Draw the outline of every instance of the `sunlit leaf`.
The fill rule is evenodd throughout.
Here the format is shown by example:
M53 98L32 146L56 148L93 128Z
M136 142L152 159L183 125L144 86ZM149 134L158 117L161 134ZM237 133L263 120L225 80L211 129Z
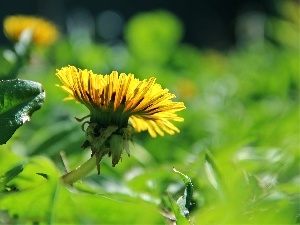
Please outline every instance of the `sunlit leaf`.
M19 164L14 167L5 173L6 174L0 175L0 190L5 187L6 184L20 173L22 172L24 168L24 164L22 163L20 164Z
M26 122L30 121L31 115L36 111L41 108L44 102L45 97L45 93L41 85L41 84L31 81L25 80L16 79L12 80L4 80L0 81L0 140L0 144L5 144L10 138L16 130Z
M18 218L18 223L23 223L26 221L43 221L48 224L51 219L51 212L53 203L58 186L58 174L54 166L51 161L44 157L33 157L29 162L24 164L24 171L8 183L8 185L13 186L19 191L13 191L6 193L2 193L0 196L0 210L5 210L9 213L10 217ZM49 175L49 181L36 173L41 173Z

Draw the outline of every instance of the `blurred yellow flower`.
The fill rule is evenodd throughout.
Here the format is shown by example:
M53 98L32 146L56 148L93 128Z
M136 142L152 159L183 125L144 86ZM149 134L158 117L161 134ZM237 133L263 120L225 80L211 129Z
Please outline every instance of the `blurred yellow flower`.
M179 94L180 98L185 99L185 100L190 99L197 96L197 86L195 82L188 79L181 79L177 82L176 87L178 91L178 96Z
M165 132L172 135L180 130L169 121L183 121L183 118L177 116L175 112L185 109L184 102L174 102L170 100L176 96L170 93L168 89L162 89L161 85L157 84L155 78L146 79L141 81L132 74L121 73L119 76L117 71L113 71L110 75L98 75L89 70L82 70L72 66L68 66L56 71L56 74L64 85L61 88L70 95L66 100L74 99L85 105L90 111L90 123L97 123L102 129L114 124L120 128L127 128L129 120L134 129L138 132L147 130L152 137L159 135L163 136Z
M12 15L14 16L9 16L4 19L3 27L5 35L10 39L15 42L19 41L22 33L26 30L32 30L32 42L36 44L43 45L51 44L52 43L56 40L59 35L58 29L56 27L53 23L42 18L33 16L21 15Z

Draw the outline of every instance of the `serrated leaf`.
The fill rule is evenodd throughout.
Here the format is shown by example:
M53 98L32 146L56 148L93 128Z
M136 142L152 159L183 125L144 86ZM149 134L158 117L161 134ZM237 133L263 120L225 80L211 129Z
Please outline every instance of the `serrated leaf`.
M164 220L159 211L156 204L141 199L136 196L117 194L104 194L96 190L95 186L89 187L92 191L89 195L86 191L82 192L74 186L64 186L60 179L60 174L52 161L45 157L41 156L35 156L25 163L24 171L7 184L14 186L19 191L13 191L0 193L0 212L6 212L9 221L14 224L31 224L35 223L44 224L146 224L163 224Z
M59 184L59 179L58 174L54 165L50 160L41 156L31 158L29 162L25 164L24 171L8 184L15 186L18 191L14 191L0 194L0 210L6 210L12 219L15 215L18 220L18 224L25 223L23 218L29 218L28 221L35 222L43 221L48 224L51 224L53 203L55 201L55 197ZM36 174L38 173L47 174L51 179L46 179Z
M73 187L65 186L60 182L58 173L54 165L49 159L39 156L31 159L25 166L23 173L13 180L11 184L18 188L18 191L4 193L0 193L0 210L4 211L8 213L9 218L14 219L15 224L30 224L34 223L47 224L146 224L163 224L164 219L160 214L155 204L140 199L135 196L112 194L104 195L97 192L90 194L77 190ZM47 174L48 179L44 179L40 174Z
M45 97L45 93L43 89L41 84L36 82L26 80L14 79L12 80L4 80L0 81L0 145L6 143L11 137L17 129L25 123L29 121L32 114L36 111L41 108L44 102Z

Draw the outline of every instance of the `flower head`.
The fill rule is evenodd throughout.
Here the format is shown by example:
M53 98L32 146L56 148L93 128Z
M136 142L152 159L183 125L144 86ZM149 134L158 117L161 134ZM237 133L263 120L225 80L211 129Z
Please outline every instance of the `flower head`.
M122 73L118 76L118 72L114 71L109 75L98 75L89 70L82 70L72 66L68 66L56 71L56 74L60 79L64 85L60 87L70 95L66 100L74 99L85 105L91 112L91 117L90 122L99 124L100 127L106 127L112 124L123 128L127 127L129 119L134 129L138 132L146 130L155 138L157 133L162 136L166 133L173 134L180 130L172 124L170 120L183 122L183 118L177 116L175 112L185 109L184 103L180 102L172 102L171 98L175 98L175 95L170 93L168 89L162 89L161 85L157 84L153 77L148 80L141 80L134 78L134 74L128 74Z
M26 30L31 30L32 32L32 42L36 44L45 45L50 44L55 41L59 34L59 33L55 25L49 21L39 17L22 15L12 15L14 16L9 16L5 18L3 26L4 32L6 36L10 39L15 42L19 41L22 33Z
M91 146L93 154L99 154L100 161L104 154L112 155L113 159L113 165L117 164L124 148L129 155L129 152L127 140L131 140L131 134L127 124L130 122L133 128L138 132L147 130L153 138L159 135L163 136L165 132L172 135L180 130L169 121L183 121L183 118L177 116L175 112L185 109L183 102L174 102L170 100L176 96L170 93L168 89L163 89L160 85L155 82L155 77L148 80L139 80L132 74L119 73L114 71L109 75L98 75L89 70L82 70L72 66L68 66L56 71L56 74L63 84L61 88L69 94L66 100L74 99L83 104L90 110L90 116L89 126L86 130L86 134L87 142L82 146L85 147ZM118 126L117 131L111 136L109 144L104 147L99 147L95 141L109 126Z

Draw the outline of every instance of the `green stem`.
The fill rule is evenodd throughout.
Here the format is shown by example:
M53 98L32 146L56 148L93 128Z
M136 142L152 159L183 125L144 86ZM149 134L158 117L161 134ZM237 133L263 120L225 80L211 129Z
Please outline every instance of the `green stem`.
M79 167L72 171L66 174L61 177L64 183L67 184L71 184L85 176L93 170L96 166L96 159L95 155L92 157L87 161Z
M14 48L15 54L17 58L14 64L10 69L10 70L4 79L13 79L17 78L20 68L26 63L27 63L30 53L32 37L33 31L29 29L25 29L21 34L20 37L21 35L19 42L16 43Z
M71 184L79 180L85 176L89 173L99 164L96 157L98 153L95 153L90 159L74 170L62 176L61 178L65 184ZM110 137L112 133L116 131L118 127L116 126L110 126L106 128L106 129L101 135L101 137L93 138L94 143L93 141L91 144L92 147L97 146L96 148L99 150L106 140ZM86 129L89 130L89 128Z

